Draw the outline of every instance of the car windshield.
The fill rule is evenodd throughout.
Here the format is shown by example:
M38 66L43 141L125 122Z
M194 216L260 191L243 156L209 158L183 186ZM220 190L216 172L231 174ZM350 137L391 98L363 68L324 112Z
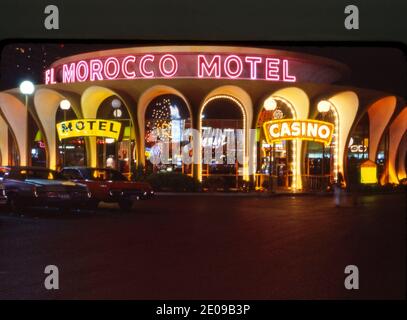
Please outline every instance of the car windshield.
M11 170L8 175L8 178L13 179L23 180L28 179L33 179L54 180L66 180L66 178L65 178L57 172L52 170L42 169L30 169L26 168L28 169L19 169Z
M124 176L119 172L115 170L109 169L84 169L83 171L83 175L85 179L87 179L97 181L125 181L127 180L125 176Z

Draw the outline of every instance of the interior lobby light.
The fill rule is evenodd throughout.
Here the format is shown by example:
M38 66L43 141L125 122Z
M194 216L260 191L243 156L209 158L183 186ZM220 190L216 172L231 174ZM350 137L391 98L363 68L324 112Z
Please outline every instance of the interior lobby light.
M33 83L30 81L26 80L21 83L19 87L21 93L26 95L30 95L34 92L35 88Z
M116 98L114 99L113 99L111 103L112 107L112 108L116 109L120 108L122 104L120 100Z
M115 109L113 112L114 117L116 118L120 118L122 115L122 110L120 109Z
M272 97L267 98L264 102L264 106L265 110L270 111L272 111L276 109L277 108L277 104L276 100Z
M325 100L322 100L318 103L317 107L318 111L322 113L328 112L329 111L331 107L331 103L329 101Z

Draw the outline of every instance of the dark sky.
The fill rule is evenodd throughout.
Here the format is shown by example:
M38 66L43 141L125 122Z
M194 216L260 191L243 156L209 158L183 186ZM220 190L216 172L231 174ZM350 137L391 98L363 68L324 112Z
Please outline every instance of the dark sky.
M407 98L407 64L405 55L400 49L388 47L345 47L287 46L283 47L273 46L273 48L307 53L322 56L336 60L349 66L351 70L351 76L336 84L342 84L384 91ZM133 46L129 44L95 44L73 43L29 43L19 44L7 44L2 48L0 71L0 90L17 87L22 80L29 79L36 83L43 83L43 71L54 61L62 57L85 52L99 50Z

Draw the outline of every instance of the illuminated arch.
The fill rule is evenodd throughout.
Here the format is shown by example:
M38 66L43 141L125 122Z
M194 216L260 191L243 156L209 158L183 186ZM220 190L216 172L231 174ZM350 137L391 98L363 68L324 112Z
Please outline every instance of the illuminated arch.
M398 180L401 180L407 178L406 169L406 165L407 145L407 135L405 132L400 143L398 150L398 169L397 174Z
M297 87L288 87L286 88L280 89L271 94L264 98L261 102L261 106L263 106L266 99L272 98L283 101L291 110L293 115L294 115L294 119L307 119L309 115L309 108L310 102L307 93L301 89ZM293 141L293 174L292 189L302 189L301 168L301 155L303 143L302 141L297 139ZM259 109L256 119L256 126L259 119L262 108ZM254 153L251 157L257 157Z
M399 182L396 172L396 161L397 153L401 141L406 132L407 128L407 107L404 107L402 111L398 115L395 119L390 126L389 135L389 147L388 170L388 182L398 184Z
M376 162L377 150L382 136L384 131L392 116L396 107L397 100L395 96L387 96L376 101L369 106L367 111L369 119L369 159L374 162Z
M70 101L72 109L78 118L82 117L78 99L76 99L70 94L50 89L43 88L36 91L34 97L34 106L41 124L42 130L44 134L48 151L48 166L52 169L56 169L57 146L56 135L56 115L61 101L65 99Z
M23 102L12 94L6 93L2 92L4 93L0 93L0 110L5 119L13 133L14 134L20 158L19 164L23 166L27 164L28 155L27 152L27 120L28 114L25 106Z
M9 155L8 148L9 148L8 143L8 125L1 115L0 116L0 138L1 136L0 143L0 144L1 165L4 166L9 165L8 160Z
M255 136L249 134L249 127L250 129L253 118L253 106L251 98L246 91L239 87L230 85L225 85L212 90L204 99L199 109L198 116L198 130L200 139L196 145L197 149L201 151L202 118L202 112L207 104L214 99L219 98L225 98L230 99L236 103L242 111L243 117L244 139L244 152L243 175L244 180L249 180L249 174L251 173L249 169L254 166L250 163L254 161L248 154L252 154L252 150L254 143ZM194 163L198 163L198 179L202 181L202 152L194 152Z
M344 178L344 158L346 153L345 151L348 144L349 134L355 119L358 110L359 104L359 100L357 94L352 91L344 91L335 94L327 99L335 108L337 113L339 130L338 141L337 145L338 149L336 153L338 156L337 168L339 174L340 172Z
M126 108L133 124L136 123L134 117L133 113L130 107L130 102L129 100L110 88L98 86L91 86L86 89L82 94L81 99L81 108L82 114L84 118L97 118L97 112L102 102L106 99L111 96L117 96L123 101ZM88 165L92 167L97 167L97 154L96 137L88 137L89 144L87 149L88 157ZM135 125L133 125L131 129L134 136L137 137L136 133L136 129ZM137 158L138 152L136 152L136 160ZM136 147L137 150L137 144Z
M164 95L170 94L175 95L183 99L188 109L192 125L193 123L193 115L192 110L190 104L188 100L181 92L174 88L169 86L161 85L156 85L149 88L142 93L138 101L137 108L137 117L140 135L139 144L139 153L140 155L139 160L142 165L145 165L144 148L145 150L145 114L148 106L153 99L159 96Z

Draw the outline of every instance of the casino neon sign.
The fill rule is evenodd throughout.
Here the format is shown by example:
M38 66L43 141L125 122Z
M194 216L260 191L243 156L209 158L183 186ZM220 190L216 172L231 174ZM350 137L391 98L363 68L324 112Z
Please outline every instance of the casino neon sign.
M254 55L245 54L205 53L155 53L128 55L119 55L84 59L56 65L45 71L45 84L68 83L91 81L163 78L186 78L219 79L262 80L271 81L294 82L298 81L296 75L290 73L291 61L280 57L260 54Z
M298 139L303 140L308 140L325 143L325 145L329 145L331 143L334 127L333 123L316 120L307 119L307 120L286 119L282 120L274 120L268 121L263 124L263 128L267 142L270 144L277 141Z

